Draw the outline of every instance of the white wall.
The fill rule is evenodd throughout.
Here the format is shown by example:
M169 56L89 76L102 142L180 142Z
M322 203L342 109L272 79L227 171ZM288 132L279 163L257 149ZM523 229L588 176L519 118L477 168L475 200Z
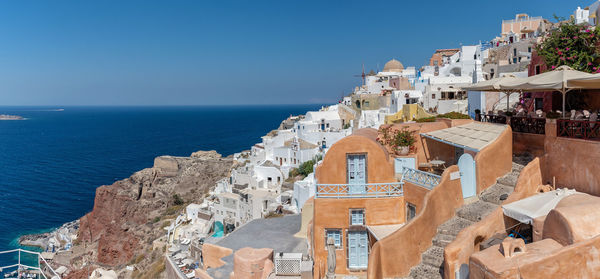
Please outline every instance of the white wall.
M305 202L311 197L315 195L316 188L316 183L314 177L314 173L311 173L305 178L301 181L296 181L294 184L294 189L292 199L292 204L296 206L298 212L300 212Z

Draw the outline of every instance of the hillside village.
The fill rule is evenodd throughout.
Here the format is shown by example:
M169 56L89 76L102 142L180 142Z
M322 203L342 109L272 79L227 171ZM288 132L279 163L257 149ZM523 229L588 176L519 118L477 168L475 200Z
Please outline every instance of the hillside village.
M596 31L600 0L587 7L576 9L570 19L558 22L525 14L502 20L498 33L475 45L444 46L432 53L426 66L406 66L398 59L390 59L381 70L363 73L359 84L336 104L285 119L277 129L270 132L248 150L233 155L230 170L203 194L192 199L183 195L172 196L181 207L152 242L152 249L165 257L162 276L169 278L598 278L600 238L599 220L600 170L597 165L600 137L598 120L600 77L568 66L548 64L536 50L551 34L567 25L578 26L583 34ZM137 267L129 263L116 267L106 266L94 270L90 278L132 277ZM44 256L53 257L68 249L83 233L71 234L54 241ZM49 260L47 271L70 279L69 266L58 266ZM168 170L172 162L177 173L179 160L161 159L155 169Z

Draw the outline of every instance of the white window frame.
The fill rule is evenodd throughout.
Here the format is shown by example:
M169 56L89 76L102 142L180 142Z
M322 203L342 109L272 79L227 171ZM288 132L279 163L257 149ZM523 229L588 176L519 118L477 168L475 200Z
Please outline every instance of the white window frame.
M334 234L334 243L336 250L340 250L343 249L343 238L342 229L335 229L329 228L331 229L325 229L325 249L327 249L327 245L328 233L330 232L337 233L338 238L337 240ZM338 242L339 240L339 244Z

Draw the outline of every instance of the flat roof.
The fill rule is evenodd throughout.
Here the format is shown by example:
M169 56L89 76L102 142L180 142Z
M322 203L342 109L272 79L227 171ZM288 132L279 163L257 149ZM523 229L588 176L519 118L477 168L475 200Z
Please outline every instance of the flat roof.
M420 134L428 138L462 148L478 152L497 139L502 132L506 129L507 125L487 123L477 122L473 122L468 124L434 131Z

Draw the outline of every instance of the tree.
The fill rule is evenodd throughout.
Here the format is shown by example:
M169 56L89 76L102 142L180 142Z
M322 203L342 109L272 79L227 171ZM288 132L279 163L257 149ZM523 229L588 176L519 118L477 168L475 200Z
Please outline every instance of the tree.
M543 58L549 69L554 69L562 65L566 65L576 70L593 73L597 72L600 73L600 57L598 49L600 45L600 28L594 28L584 24L575 24L573 20L562 24L558 28L551 31L535 49L538 55Z

